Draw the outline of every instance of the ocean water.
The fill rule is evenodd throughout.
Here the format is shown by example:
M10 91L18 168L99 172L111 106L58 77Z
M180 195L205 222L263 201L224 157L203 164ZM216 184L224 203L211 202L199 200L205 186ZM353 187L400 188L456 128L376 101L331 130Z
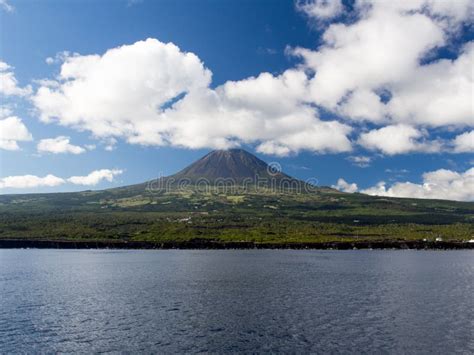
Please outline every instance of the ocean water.
M376 353L474 353L474 251L326 251L250 250L196 251L174 250L147 251L75 250L28 250L0 249L0 353L23 352L154 352L158 353L235 352L279 352L302 353L313 352Z

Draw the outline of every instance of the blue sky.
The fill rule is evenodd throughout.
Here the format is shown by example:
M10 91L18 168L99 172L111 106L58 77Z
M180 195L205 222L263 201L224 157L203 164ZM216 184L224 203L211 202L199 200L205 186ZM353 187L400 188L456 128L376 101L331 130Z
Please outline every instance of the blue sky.
M437 0L415 1L407 8L404 2L393 2L393 6L363 1L213 1L4 1L0 2L0 60L4 65L0 101L4 123L0 147L0 193L71 191L104 188L140 182L162 175L172 174L213 149L241 146L267 161L279 161L286 173L304 179L316 177L321 185L336 185L343 190L393 196L409 196L473 200L473 150L472 20L466 15L472 8L469 1L459 0L447 7ZM129 65L143 60L143 67Z

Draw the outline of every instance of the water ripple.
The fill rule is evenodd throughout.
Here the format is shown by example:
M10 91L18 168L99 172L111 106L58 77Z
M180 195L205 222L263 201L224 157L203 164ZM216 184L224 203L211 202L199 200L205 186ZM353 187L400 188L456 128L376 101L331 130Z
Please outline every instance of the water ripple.
M103 352L217 353L232 352L281 352L298 353L321 352L418 353L474 353L474 253L470 251L267 251L156 251L32 250L0 250L0 353Z

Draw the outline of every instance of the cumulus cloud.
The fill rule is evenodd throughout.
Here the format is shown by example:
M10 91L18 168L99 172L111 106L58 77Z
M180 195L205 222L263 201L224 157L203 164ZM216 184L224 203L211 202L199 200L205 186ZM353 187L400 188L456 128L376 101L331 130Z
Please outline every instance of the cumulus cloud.
M85 176L73 176L67 179L58 177L51 174L42 177L34 175L27 175L11 176L0 178L0 188L10 188L21 189L43 187L53 187L65 184L69 182L76 185L93 186L105 180L109 182L112 182L116 176L122 174L123 171L118 169L102 169L100 170L96 170Z
M472 68L474 44L466 43L455 59L431 60L438 49L448 45L462 24L469 20L473 4L468 0L459 0L454 3L437 0L392 1L356 0L349 20L342 1L308 0L295 3L298 9L319 20L338 19L323 32L322 43L317 49L296 48L289 51L303 60L301 65L277 75L265 73L238 81L229 81L217 87L211 85L212 73L195 54L185 52L172 43L163 43L153 38L111 49L100 55L86 55L64 52L48 59L48 63L62 63L58 79L43 79L32 99L43 122L55 122L81 131L86 130L103 142L122 139L131 144L193 148L225 148L252 143L260 153L282 156L294 154L304 150L320 153L350 152L353 148L349 136L370 122L373 130L361 134L358 142L364 147L391 155L412 152L437 152L443 149L440 140L430 141L429 130L435 127L452 127L463 128L474 124L473 114L474 86ZM323 120L318 115L321 108L332 112L337 119ZM115 143L107 145L107 150L113 150Z
M472 131L463 133L455 137L454 142L453 140L454 148L454 152L461 153L474 153L474 130Z
M318 119L316 109L304 103L307 79L305 73L294 70L288 70L279 76L263 73L258 76L235 82L228 82L214 90L202 90L190 93L172 109L165 111L164 116L169 119L173 128L169 136L174 145L196 148L208 147L227 148L244 143L258 142L257 150L267 154L286 155L304 150L319 152L340 152L352 150L351 144L347 136L352 128L336 121L322 121Z
M0 119L0 149L9 150L19 150L18 141L30 141L33 139L31 134L20 118L15 116L11 116L4 119Z
M382 102L380 96L371 91L363 89L357 89L350 93L342 104L339 105L336 111L342 115L355 121L368 121L376 123L382 123L387 120L386 115L387 110L384 103Z
M66 57L61 67L59 85L58 89L45 86L41 86L32 100L41 112L41 119L45 122L56 120L61 124L90 130L99 137L114 135L137 135L142 127L155 123L160 108L178 95L200 87L207 87L210 82L211 74L194 54L181 52L173 43L164 44L152 38L131 45L110 49L103 55L90 55L84 56L74 55ZM138 128L135 121L139 121Z
M4 62L0 61L0 94L6 96L25 96L29 95L32 91L31 86L27 86L22 88L18 85L18 81L15 76L13 70L11 66Z
M352 24L346 25L341 23L333 24L326 30L323 36L324 44L316 51L301 48L295 49L294 54L302 56L308 69L314 70L316 74L311 82L311 93L316 102L329 108L336 108L341 99L347 94L356 89L373 90L391 82L396 82L408 76L417 66L419 58L430 49L443 43L443 31L432 21L426 16L419 14L407 16L397 11L383 7L377 6L360 20Z
M432 142L423 141L425 134L421 131L411 126L401 124L383 127L379 129L375 129L360 135L358 143L368 149L373 150L378 150L389 155L402 154L412 152L436 152L441 150L441 143L436 141Z
M67 57L61 67L60 78L55 85L41 86L32 98L43 122L55 122L82 130L88 130L101 139L124 138L128 143L146 145L167 145L190 148L227 148L246 143L257 143L259 151L279 155L285 155L303 150L319 152L342 152L352 150L351 144L347 136L352 129L347 125L336 121L320 121L316 107L306 103L308 78L302 70L288 70L277 76L268 73L238 81L230 81L214 89L210 88L211 73L195 54L183 52L172 43L165 44L155 38L112 49L101 55L80 56L76 55Z
M37 148L38 152L43 153L49 153L58 154L63 153L80 154L86 151L83 147L77 146L70 143L70 138L65 136L59 136L55 138L43 139L38 143Z
M360 191L363 193L371 195L394 197L427 198L432 199L443 199L463 201L474 201L474 168L461 173L445 169L441 169L423 174L423 183L419 184L408 182L398 182L387 188L386 182L379 182L376 186Z
M336 185L332 185L332 188L334 188L340 191L349 193L353 193L358 191L358 187L357 184L353 183L349 183L344 180L345 179L339 178Z
M335 17L339 15L343 12L344 8L341 0L300 0L296 2L296 8L300 11L302 11L308 15L308 16L317 20L327 20Z
M456 125L473 125L473 111L472 106L474 87L472 69L473 43L467 43L456 60L440 60L422 65L421 60L434 50L447 44L452 33L463 21L468 21L472 8L472 1L460 0L454 3L441 0L387 1L360 0L355 3L361 19L350 23L332 23L323 34L323 43L316 51L298 47L291 52L304 60L304 69L313 71L315 75L310 81L311 98L317 104L357 121L366 120L378 123L388 119L398 122L433 126ZM380 94L381 90L390 94L390 99L384 103Z
M25 188L48 187L52 187L60 185L65 183L65 180L49 173L47 176L41 177L33 175L11 176L0 178L0 188Z
M395 121L435 126L456 125L463 125L474 126L474 78L472 69L474 54L474 41L464 46L462 53L456 60L449 60L445 59L439 60L429 65L420 66L413 74L410 80L400 81L392 86L392 98L387 105L387 109Z
M19 86L18 81L15 76L12 67L3 61L0 61L0 101L3 105L0 105L0 149L9 150L19 150L18 141L32 141L32 136L20 118L14 116L11 108L11 104L7 103L8 98L16 96L22 97L27 96L32 92L31 86L27 86L23 88ZM0 2L0 5L7 9L10 5L6 2Z
M422 176L423 183L419 184L410 182L397 182L389 186L382 180L374 186L361 190L360 192L368 195L392 197L453 200L462 201L474 201L474 168L470 168L464 172L458 172L446 169L441 169L425 173ZM332 187L341 191L353 193L359 191L358 184L348 182L341 178Z
M89 186L96 185L104 180L111 182L114 180L115 176L122 174L124 170L115 169L109 170L111 169L102 169L100 170L96 170L85 176L73 176L67 179L67 181L77 185L85 185Z

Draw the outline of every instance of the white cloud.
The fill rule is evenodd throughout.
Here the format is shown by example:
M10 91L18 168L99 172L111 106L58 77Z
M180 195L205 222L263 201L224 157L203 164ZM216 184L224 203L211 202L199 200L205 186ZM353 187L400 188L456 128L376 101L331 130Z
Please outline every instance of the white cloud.
M116 149L117 139L113 138L114 137L110 137L102 140L102 144L104 145L104 150L111 152L112 151Z
M57 89L53 85L41 86L32 99L44 122L56 121L63 125L90 131L102 140L124 138L128 143L146 145L168 145L191 148L226 148L246 143L257 143L259 150L273 154L285 155L303 150L319 152L339 152L350 151L352 147L347 135L351 130L350 126L334 121L322 121L317 118L317 110L306 102L308 91L308 78L304 72L297 70L289 70L278 76L267 73L236 82L230 81L214 89L209 88L211 73L194 54L183 52L172 43L164 44L155 39L150 39L133 44L112 49L101 56L97 55L67 57L62 66Z
M454 152L461 153L474 153L474 130L473 130L469 132L466 132L455 137L455 138L453 142L454 146Z
M319 152L338 152L351 150L351 144L347 136L351 129L346 125L333 121L324 122L317 119L317 111L303 102L307 92L307 78L303 72L288 70L279 76L263 73L258 76L235 82L228 82L214 90L199 91L191 93L164 114L173 126L169 140L175 145L196 148L209 147L226 148L244 143L258 142L257 150L269 154L286 155L304 150Z
M78 146L70 144L70 138L65 136L59 136L55 138L43 139L38 143L37 148L38 152L43 153L48 152L46 153L51 153L55 154L64 153L80 154L86 151L83 147Z
M124 170L114 169L102 169L100 170L96 170L85 176L73 176L67 179L61 178L51 174L41 177L33 175L29 175L11 176L0 178L0 189L9 188L21 189L43 187L53 187L65 184L69 182L76 185L82 185L89 186L96 185L104 180L112 182L116 176L122 174Z
M372 160L372 158L367 156L349 156L351 157L346 158L354 164L352 165L355 165L362 168L369 167Z
M382 181L375 186L360 192L371 195L394 197L425 198L434 199L443 199L465 201L474 201L474 167L462 173L449 170L443 169L423 174L423 184L418 184L407 182L398 182L389 187Z
M13 72L13 68L4 62L0 61L0 94L7 96L25 96L29 95L32 91L31 86L29 86L22 88L18 86L18 82Z
M15 116L11 116L4 119L0 119L0 149L9 150L19 150L18 141L30 141L33 139L31 134L23 123L21 119Z
M332 188L334 188L343 192L352 193L356 192L358 191L358 187L357 184L353 183L349 183L344 180L345 179L339 178L336 185L332 185Z
M441 169L423 174L423 182L420 184L409 182L397 182L388 187L384 180L371 187L360 191L361 193L378 196L414 198L431 199L442 199L462 201L474 201L474 168L470 168L464 172L458 172L445 169ZM347 182L341 178L332 187L341 191L353 193L359 190L357 184ZM406 170L401 171L406 172Z
M14 7L6 0L0 0L0 8L1 8L7 12L12 12L14 11Z
M79 54L74 52L66 51L60 51L59 53L58 51L54 57L48 57L45 59L45 63L49 65L51 65L61 63L67 60L68 58L76 56L79 56Z
M77 185L89 185L87 186L96 185L103 180L110 182L114 180L115 176L122 174L124 170L115 169L109 170L111 169L103 169L99 170L96 170L85 176L73 176L67 179L67 181Z
M323 34L324 44L317 52L305 49L296 49L294 53L303 57L308 68L313 70L317 73L311 82L311 93L315 102L329 108L336 109L339 101L350 92L357 89L368 90L373 90L387 84L409 78L412 71L417 67L418 59L430 49L443 43L443 31L432 21L426 16L418 14L407 16L392 10L378 8L371 10L360 20L352 24L332 24Z
M387 105L387 109L395 121L417 124L424 124L434 126L459 125L474 126L474 77L472 72L474 53L474 42L470 42L464 47L461 55L454 61L445 59L437 61L432 64L420 66L411 76L410 80L402 81L392 85L392 91L393 97Z
M350 127L335 121L329 122L316 122L312 125L297 132L286 134L282 133L280 137L274 140L268 140L257 146L257 151L266 154L281 156L286 156L292 153L297 153L302 150L304 150L321 153L332 153L347 152L352 150L351 144L347 136L352 131Z
M454 1L438 0L422 0L400 1L394 1L390 2L377 0L357 0L356 5L358 7L364 11L368 11L368 7L374 8L379 11L382 10L397 11L408 14L412 12L430 13L430 16L435 16L434 20L442 22L447 19L451 19L453 21L460 22L468 20L472 9L472 3L468 0L458 0Z
M473 44L467 44L458 58L454 60L441 60L423 65L419 61L434 50L449 43L448 39L463 21L468 21L473 9L471 0L459 0L454 3L441 0L387 1L359 0L355 3L361 19L347 24L334 22L323 34L324 43L315 51L302 48L295 49L293 53L304 58L304 68L314 71L315 75L310 83L312 100L317 104L358 121L367 120L378 123L388 118L394 121L433 126L458 125L474 125L472 104L474 88L472 68ZM380 90L387 92L391 98L386 104L379 97Z
M384 153L389 155L402 154L412 152L436 152L441 150L441 143L436 141L432 142L423 141L424 133L414 127L402 124L398 124L372 130L366 133L362 133L359 138L358 143L368 149L373 150L379 150Z
M356 121L369 121L379 123L385 121L386 109L385 104L383 104L379 96L370 90L358 89L350 94L347 99L339 106L337 111L345 117L347 117Z
M296 5L297 9L304 12L309 16L318 20L327 20L335 17L339 15L343 12L344 8L341 0L297 0Z
M99 137L104 137L110 134L119 136L136 135L140 125L154 124L161 107L181 93L208 86L212 75L194 54L181 52L173 43L164 44L152 38L147 40L109 50L103 56L95 55L81 56L77 55L66 57L61 67L59 85L59 89L43 86L39 88L33 100L41 114L41 119L45 122L56 120L61 124L90 130Z
M271 141L267 141L265 142L260 144L257 148L257 152L268 155L273 155L283 157L283 156L287 156L291 154L291 149L285 145L281 145L275 142Z
M34 79L33 82L34 83L39 85L40 86L55 88L59 87L59 85L57 81L49 79Z
M11 176L0 178L0 188L25 188L48 187L52 187L60 185L65 183L65 180L50 174L43 177L40 177L33 175Z
M211 87L211 72L195 54L182 51L173 44L151 39L111 49L100 55L82 55L65 52L48 59L48 63L62 63L59 79L38 81L40 86L32 99L43 122L55 122L81 131L86 130L103 142L122 139L131 144L192 148L226 148L252 143L260 153L285 156L305 150L320 153L350 152L353 148L348 136L369 121L377 127L360 135L359 143L369 149L392 155L413 152L439 152L443 147L439 140L430 141L429 130L434 127L464 127L474 125L472 60L474 45L467 43L455 60L438 60L423 64L440 48L449 44L461 24L468 20L473 1L459 0L449 6L442 0L387 1L358 0L348 21L342 1L311 0L297 2L297 8L318 20L339 18L347 22L332 23L324 32L321 45L315 50L297 48L291 52L304 60L302 65L277 75L267 73L237 81L229 81L217 87ZM338 120L322 121L317 113L320 108L334 112ZM107 144L105 149L112 150L115 144Z
M0 118L5 118L12 115L13 112L9 106L5 105L0 105Z

